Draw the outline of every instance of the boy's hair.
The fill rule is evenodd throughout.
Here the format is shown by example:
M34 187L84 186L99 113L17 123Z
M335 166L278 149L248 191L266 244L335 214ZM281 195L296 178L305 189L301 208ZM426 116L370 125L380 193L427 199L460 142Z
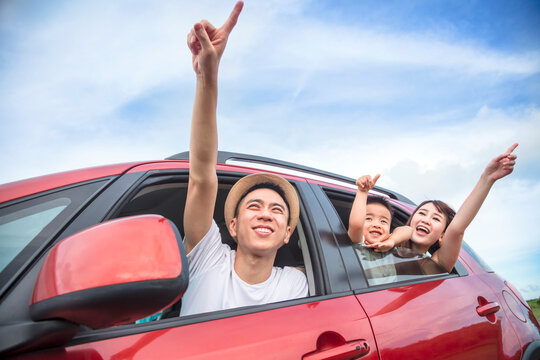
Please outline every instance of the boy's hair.
M392 221L393 213L394 213L393 209L387 199L382 197L376 196L369 196L366 202L366 206L370 204L379 204L387 208L390 213L390 221Z

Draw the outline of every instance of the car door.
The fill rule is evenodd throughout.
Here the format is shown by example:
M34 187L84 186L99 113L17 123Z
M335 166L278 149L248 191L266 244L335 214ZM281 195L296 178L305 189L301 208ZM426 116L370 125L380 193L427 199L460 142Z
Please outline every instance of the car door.
M116 329L89 332L76 338L70 346L25 355L25 359L87 358L98 359L128 359L132 358L179 359L311 359L323 359L340 354L347 357L364 355L365 359L378 359L368 320L353 296L345 296L329 299L321 298L289 302L256 309L237 309L220 313L195 315L189 318L161 320L151 323L123 326Z
M397 256L408 269L424 269L421 271L409 270L408 276L400 276L375 286L367 274L366 261L362 266L362 253L359 248L351 245L341 248L344 259L356 259L346 263L349 275L356 274L349 279L357 298L370 320L378 346L380 359L386 360L393 359L519 359L521 354L519 342L503 311L498 311L495 294L469 268L458 262L452 274L424 270L437 265L428 257L416 256L417 257ZM321 189L319 193L319 199L327 211L327 216L335 229L341 228L341 236L347 237L345 226L337 213L344 213L343 209L337 210L331 200L332 194ZM355 194L350 194L349 198L351 203Z
M300 195L301 210L299 243L310 288L310 297L269 304L180 317L175 316L138 324L130 324L102 330L82 329L68 345L24 355L26 359L67 358L117 359L132 358L187 359L327 359L345 359L349 358L378 359L377 348L369 321L351 289L333 232L310 186L301 178L289 178ZM146 166L144 173L123 199L112 205L107 218L146 213L158 213L167 217L181 228L183 202L187 181L187 169L152 169ZM233 173L218 166L219 178L225 189L243 174ZM226 192L218 194L218 203L223 202ZM216 214L218 223L220 215Z
M370 319L378 342L381 359L400 359L404 357L411 359L439 358L450 359L520 359L520 347L512 328L508 324L504 314L500 311L486 315L478 313L477 309L496 301L494 294L474 276L466 275L404 285L394 284L387 288L378 289L359 289L357 297ZM515 338L514 342L505 341L510 347L502 348L503 339Z

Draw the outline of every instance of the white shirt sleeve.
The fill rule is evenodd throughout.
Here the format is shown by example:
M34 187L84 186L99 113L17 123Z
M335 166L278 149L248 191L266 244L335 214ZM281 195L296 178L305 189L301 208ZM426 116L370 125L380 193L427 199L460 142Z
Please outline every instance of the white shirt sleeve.
M212 220L212 224L208 232L190 252L187 256L189 267L190 279L195 277L214 267L218 266L223 262L223 258L231 251L229 246L221 242L221 235L218 227L214 220Z
M305 274L301 271L293 267L284 267L283 270L286 275L287 281L290 285L290 292L288 295L290 299L306 297L309 295L307 279Z

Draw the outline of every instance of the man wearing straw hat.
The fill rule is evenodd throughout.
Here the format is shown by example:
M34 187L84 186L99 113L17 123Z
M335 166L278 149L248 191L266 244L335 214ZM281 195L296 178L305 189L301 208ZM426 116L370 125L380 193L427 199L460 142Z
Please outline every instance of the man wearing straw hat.
M216 28L205 20L195 24L188 35L187 42L192 54L193 67L196 74L196 89L192 119L190 146L190 173L184 217L185 240L184 245L189 259L190 283L182 302L181 316L236 307L262 304L308 296L308 287L305 275L300 271L291 267L278 268L273 266L277 250L288 241L298 221L299 211L298 197L292 185L280 176L269 174L253 174L240 179L230 191L225 204L225 220L230 233L238 244L236 252L222 242L219 230L213 219L218 183L216 171L217 153L217 128L216 119L218 66L229 35L236 23L243 6L241 0L235 6L231 14L222 27Z

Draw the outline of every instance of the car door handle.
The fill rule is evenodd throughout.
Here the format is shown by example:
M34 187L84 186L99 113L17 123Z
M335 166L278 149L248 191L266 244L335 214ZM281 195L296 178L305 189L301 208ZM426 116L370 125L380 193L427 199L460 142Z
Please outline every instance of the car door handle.
M492 302L485 304L476 308L478 315L483 316L487 316L496 312L500 309L500 305L496 302Z
M364 340L357 340L359 341L354 341L328 349L324 350L317 351L304 355L302 359L305 360L344 360L354 358L356 359L369 353L370 348L368 343Z

